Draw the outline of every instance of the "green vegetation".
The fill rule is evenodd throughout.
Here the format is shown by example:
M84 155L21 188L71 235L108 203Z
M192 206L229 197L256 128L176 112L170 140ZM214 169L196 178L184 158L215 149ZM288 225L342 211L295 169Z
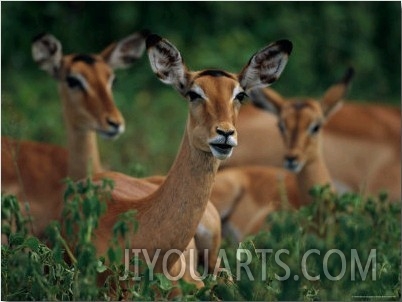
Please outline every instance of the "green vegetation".
M65 135L61 117L61 108L55 81L38 69L30 55L30 40L40 32L51 32L62 42L64 52L98 52L110 43L143 28L147 28L167 38L178 47L190 68L195 70L210 67L222 68L237 73L253 53L272 41L285 38L293 42L294 50L284 73L273 87L285 96L306 95L320 97L325 90L350 64L355 67L356 73L349 99L394 104L400 104L401 27L399 2L234 2L2 2L2 135L64 145ZM114 142L100 140L102 157L113 170L133 174L140 167L145 174L166 173L171 165L179 144L186 117L186 103L173 89L160 83L150 70L148 59L144 56L129 69L117 72L117 82L114 89L115 99L127 122L126 133Z
M241 301L284 300L327 301L331 300L378 301L401 300L400 203L389 203L386 194L365 199L356 194L334 195L325 187L316 187L311 191L315 201L298 211L291 212L281 211L270 215L267 220L266 229L245 241L237 247L228 242L224 243L221 251L222 265L227 271L219 273L217 279L209 274L204 281L206 286L199 290L184 281L174 284L160 273L150 280L145 264L133 256L129 263L140 262L145 269L137 276L134 270L130 270L125 281L119 282L119 277L125 274L123 247L129 247L131 236L137 229L134 212L123 213L113 229L113 238L106 256L98 257L92 241L93 231L97 226L99 218L107 209L105 200L114 185L107 181L97 185L88 181L76 185L69 183L66 193L65 220L62 227L57 221L48 227L50 247L37 239L28 235L15 198L11 196L2 196L2 229L8 239L8 244L2 245L2 264L1 271L3 300L101 300L122 298L142 300L168 299L175 289L180 289L183 300L222 300ZM142 278L134 283L126 281L133 277ZM14 232L7 226L17 221ZM99 280L103 280L104 286L99 285Z
M64 145L65 137L56 82L35 66L30 53L31 38L42 32L52 33L62 42L64 52L98 52L112 42L143 28L147 28L173 42L179 49L189 67L194 70L211 67L237 72L254 52L273 41L286 38L294 43L293 53L281 78L273 87L285 96L303 95L318 96L350 65L354 66L356 75L349 99L364 102L375 102L393 105L400 104L401 20L400 2L104 2L1 2L2 42L2 135ZM136 228L134 212L125 213L112 231L115 237L106 256L98 258L90 237L100 217L106 210L105 198L112 187L112 183L106 182L98 186L89 182L78 185L69 183L66 195L65 221L52 224L48 231L50 246L28 235L29 223L21 214L15 197L2 195L2 232L9 242L2 246L1 280L2 300L93 300L116 299L122 296L139 300L151 300L168 297L175 287L179 287L185 300L401 300L400 204L389 202L385 194L367 198L355 194L333 195L324 188L315 188L312 192L316 201L296 212L278 212L268 217L266 230L242 243L237 256L236 247L227 241L222 246L227 256L229 272L220 274L216 280L210 274L205 281L206 287L198 291L191 285L184 282L174 285L162 275L157 275L153 281L147 281L147 270L143 271L141 281L132 284L116 282L123 273L123 246L116 245L117 239L127 244ZM143 176L167 172L178 149L186 117L186 103L173 89L160 83L150 70L148 59L144 56L129 69L117 72L117 82L114 88L115 101L126 119L126 132L116 141L99 140L102 159L111 169L128 174ZM248 267L255 280L250 282L247 270L236 271L236 259L247 260L247 254L253 257ZM290 252L278 254L289 270L278 264L275 255L282 248ZM108 276L103 287L97 286L97 279L107 271ZM310 250L314 250L307 259L305 271L301 266L303 257ZM337 281L330 280L328 276L340 276L345 262L345 274ZM351 270L357 254L362 267ZM320 276L319 281L307 280L305 272L312 276ZM260 249L273 249L264 259ZM76 247L73 251L66 242L74 242ZM287 275L286 281L277 279ZM357 274L352 281L352 270ZM367 273L364 281L362 271Z

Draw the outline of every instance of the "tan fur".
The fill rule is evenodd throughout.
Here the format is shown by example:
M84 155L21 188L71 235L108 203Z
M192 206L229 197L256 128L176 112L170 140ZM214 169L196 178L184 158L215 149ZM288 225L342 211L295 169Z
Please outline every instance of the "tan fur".
M41 44L41 40L34 42L33 47L34 60L40 55L45 56L46 61L42 57L38 64L52 75L58 80L64 120L67 132L67 150L60 147L48 144L2 138L2 192L16 195L20 201L23 214L32 216L32 233L40 237L51 220L60 219L61 210L63 205L63 195L65 188L63 180L68 177L75 181L85 177L91 173L97 173L103 170L100 161L96 138L96 132L106 133L111 137L115 137L124 130L124 120L113 99L111 87L111 81L114 77L112 68L102 55L91 55L95 62L91 64L78 60L74 61L75 54L62 56L60 43L57 52L47 57L47 49L42 46L59 43L53 36L47 35L42 40L49 39L49 43ZM72 88L68 86L67 79L69 75L78 76L85 79L85 92L78 88ZM50 66L43 67L43 62L51 62ZM25 209L26 205L30 207L29 213ZM60 62L53 60L60 57ZM113 43L114 47L119 44Z
M256 234L261 229L268 214L279 209L287 209L300 206L301 202L299 195L295 176L291 173L283 169L279 168L255 166L238 167L228 168L218 172L211 195L211 201L216 207L222 220L223 236L235 242L242 241L246 235Z
M198 224L203 214L210 195L210 191L219 162L208 150L206 141L213 136L217 125L234 129L232 125L238 109L230 106L225 107L221 105L225 98L219 99L210 97L210 103L203 106L194 105L190 107L189 118L180 150L172 167L164 183L152 195L145 195L143 199L133 199L132 194L137 191L137 183L142 181L121 174L107 173L96 175L96 179L108 178L114 180L115 186L112 194L114 202L110 204L107 215L101 219L95 243L100 254L105 253L108 242L107 238L111 235L109 231L115 222L118 214L134 208L138 211L137 218L140 227L133 240L138 247L153 251L159 248L163 254L173 247L183 251L194 235ZM236 81L223 78L213 79L221 83L221 87ZM169 257L168 267L170 268L178 259L175 254ZM159 257L156 267L156 271L162 271L162 257ZM219 116L220 120L215 119L214 116ZM226 94L226 100L231 98ZM152 229L152 235L148 234ZM218 106L213 105L216 101ZM227 86L231 89L231 85Z
M342 82L329 88L320 103L311 99L288 101L282 98L279 94L270 92L270 97L265 99L262 95L254 95L260 106L273 112L277 117L281 132L284 149L283 156L288 166L297 172L295 175L278 168L249 166L227 168L219 172L211 196L211 200L217 208L223 221L223 229L236 241L241 241L246 235L253 234L260 230L268 214L281 208L291 208L296 209L310 201L309 191L312 186L329 184L333 188L332 181L324 161L321 142L323 134L321 130L321 126L330 118L346 93L348 82ZM318 124L320 126L317 131L312 131ZM272 142L271 146L277 146ZM250 112L255 109L249 108Z
M392 200L400 200L401 189L400 132L401 125L400 108L394 108L385 106L369 104L355 104L345 103L331 118L325 125L323 131L323 154L330 173L341 191L349 190L358 191L364 194L377 194L379 190L384 189L388 191ZM277 120L274 115L259 109L250 104L243 107L240 112L237 126L239 138L239 146L228 161L223 162L221 166L226 167L249 165L283 166L284 145L275 143L282 139L277 126ZM258 146L250 153L247 146ZM273 89L267 88L267 92L272 93Z
M237 135L235 125L240 105L238 94L257 85L268 85L273 79L278 77L285 64L291 48L290 42L282 42L271 45L256 54L264 57L256 63L253 57L239 75L226 73L218 76L205 71L191 72L185 66L179 52L170 42L155 35L147 37L148 54L152 69L163 82L174 86L189 102L189 113L181 145L175 160L164 182L154 191L154 185L143 179L137 179L116 172L105 172L94 176L95 182L107 177L115 183L107 213L100 219L99 227L95 232L94 243L99 254L104 254L111 238L111 230L119 214L135 208L139 229L133 236L131 248L146 249L152 258L158 249L161 251L154 267L155 272L163 272L163 257L170 249L177 249L183 252L194 236L198 225L206 209L214 180L221 159L231 156L229 151L237 144ZM177 263L179 256L173 253L168 259L166 269L171 270ZM268 82L261 82L260 77L252 78L243 75L262 73L269 74L264 77ZM222 148L216 148L216 144L221 144ZM269 70L264 69L267 65L271 66Z
M195 238L195 247L200 258L203 263L207 266L209 271L213 272L215 267L218 260L218 256L221 243L221 219L219 214L213 203L209 200L204 212L196 231ZM143 179L157 185L161 185L167 177L164 176L150 176ZM197 267L197 263L193 263L192 266ZM204 262L204 259L207 259L207 263ZM214 191L215 185L212 190ZM206 253L203 251L206 250Z

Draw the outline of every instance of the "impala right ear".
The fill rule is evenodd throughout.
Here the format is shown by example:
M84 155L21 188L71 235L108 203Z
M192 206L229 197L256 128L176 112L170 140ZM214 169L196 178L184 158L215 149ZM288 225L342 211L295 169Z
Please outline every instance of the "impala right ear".
M104 49L100 54L104 59L113 69L126 68L130 66L133 62L139 59L142 55L145 49L145 40L149 33L149 30L142 30L131 35L121 40L116 43L113 43Z
M342 101L347 94L351 81L354 76L354 69L350 66L346 71L342 79L337 83L331 86L325 93L321 101L321 105L323 112L324 116L327 118L337 111L342 105Z
M270 44L253 55L247 64L239 74L239 81L244 90L248 91L254 88L269 86L279 78L286 65L293 46L289 40L280 40Z
M269 88L256 88L248 92L253 105L264 110L272 113L279 116L282 107L285 101L281 95L275 91Z
M40 68L44 70L54 77L57 77L60 69L62 57L62 46L59 40L56 39L53 35L47 34L41 34L34 38L32 42L32 56L34 61L38 64Z
M183 94L187 85L187 76L188 70L184 63L180 53L175 46L168 41L155 34L150 34L146 40L146 45L149 59L152 70L161 81L166 84L173 85L179 92Z

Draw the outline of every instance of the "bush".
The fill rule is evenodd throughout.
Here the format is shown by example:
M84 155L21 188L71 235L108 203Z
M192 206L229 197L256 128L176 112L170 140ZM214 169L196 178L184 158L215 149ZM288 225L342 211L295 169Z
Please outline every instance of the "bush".
M149 280L147 268L140 259L130 259L131 263L139 262L144 269L140 275L141 280L134 283L129 281L136 274L125 271L121 241L129 247L130 237L136 229L135 212L123 213L113 229L113 239L105 257L98 257L91 239L100 217L106 210L106 200L113 186L108 180L96 185L88 181L80 184L67 183L64 232L57 221L49 226L50 247L36 238L28 235L24 226L27 222L20 214L17 200L12 196L2 196L2 226L8 242L2 245L2 298L6 300L105 300L121 298L139 300L169 299L178 288L183 300L250 300L357 300L400 300L400 261L401 257L400 242L400 204L389 202L385 193L377 197L364 198L359 195L350 193L339 196L330 192L328 187L315 187L310 191L315 201L297 211L281 211L273 213L269 216L264 230L243 242L236 248L229 242L224 242L221 251L223 271L214 276L209 274L204 281L205 287L197 291L194 286L183 281L175 285L163 275L156 274L154 280ZM127 281L120 282L119 276L128 275ZM99 286L99 280L102 276L104 286ZM6 227L13 221L14 228Z

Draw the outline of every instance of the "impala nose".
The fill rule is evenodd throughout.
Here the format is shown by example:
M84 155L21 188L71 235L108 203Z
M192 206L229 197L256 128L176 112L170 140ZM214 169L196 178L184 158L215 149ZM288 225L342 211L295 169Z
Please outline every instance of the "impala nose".
M111 129L115 129L113 130L118 131L119 127L120 129L121 123L122 122L118 122L111 120L113 119L107 118L107 123Z
M216 131L218 134L224 136L226 138L227 138L235 133L235 131L233 130L226 130L218 128L217 127Z
M293 155L287 155L286 157L285 155L284 167L289 170L295 172L299 172L300 168L300 164L298 160L298 157Z
M119 134L123 133L124 131L124 122L120 121L117 121L111 118L107 117L106 120L107 129L101 129L103 130L98 129L98 133L104 138L115 138L119 136Z

